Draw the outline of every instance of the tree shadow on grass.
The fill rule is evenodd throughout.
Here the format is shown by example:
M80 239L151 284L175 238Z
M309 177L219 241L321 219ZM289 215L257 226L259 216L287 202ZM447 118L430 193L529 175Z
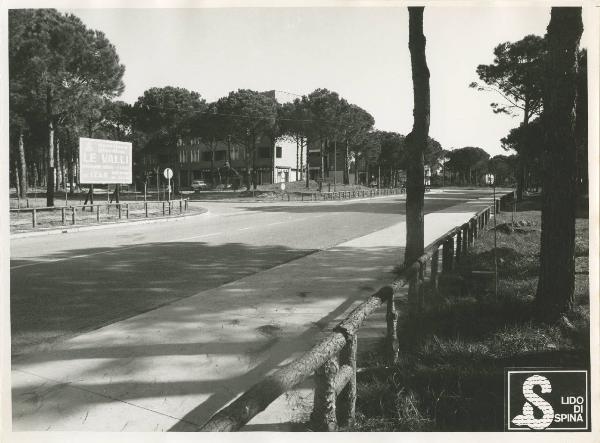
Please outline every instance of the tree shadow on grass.
M471 252L462 258L456 269L458 273L464 273L473 270L494 270L496 260L498 267L499 278L517 280L533 277L537 277L539 269L539 256L523 254L510 247L501 246L494 249L478 252Z
M380 368L358 374L357 410L361 418L357 431L441 431L445 432L504 431L504 372L507 367L568 367L589 368L589 360L584 350L559 350L527 353L500 359L490 357L478 359L465 355L451 362L445 362L422 360L417 364L410 363L392 368Z

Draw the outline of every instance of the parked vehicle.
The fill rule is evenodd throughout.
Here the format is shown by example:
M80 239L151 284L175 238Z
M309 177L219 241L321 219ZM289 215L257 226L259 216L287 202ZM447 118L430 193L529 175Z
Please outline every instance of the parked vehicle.
M193 180L191 184L191 188L195 191L208 189L208 186L204 180L196 179L197 180Z

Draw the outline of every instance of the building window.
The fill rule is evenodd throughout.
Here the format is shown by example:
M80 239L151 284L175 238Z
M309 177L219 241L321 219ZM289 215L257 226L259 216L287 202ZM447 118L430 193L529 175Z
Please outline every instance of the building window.
M259 148L258 152L259 156L259 158L271 158L271 148L269 147L265 147L267 148Z
M276 148L276 158L282 158L282 147L278 146Z
M220 151L215 151L215 160L217 161L221 161L225 160L226 156L226 151L224 150L218 150Z
M210 151L205 151L203 152L202 153L202 161L211 161L212 157L212 152Z

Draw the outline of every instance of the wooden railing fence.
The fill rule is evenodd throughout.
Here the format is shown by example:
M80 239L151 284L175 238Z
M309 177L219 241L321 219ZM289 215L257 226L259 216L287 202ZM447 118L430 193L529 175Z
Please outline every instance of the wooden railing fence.
M38 227L38 215L43 212L48 213L56 213L60 212L61 224L66 225L68 220L70 225L77 225L77 214L83 214L87 209L91 213L95 213L97 223L101 223L101 213L110 214L111 208L113 208L119 219L130 219L130 210L143 210L144 218L149 218L149 207L155 207L162 208L162 215L172 215L173 212L181 214L187 211L189 206L189 198L184 199L158 202L150 201L142 202L110 203L48 207L10 209L11 214L31 213L31 224L32 228Z

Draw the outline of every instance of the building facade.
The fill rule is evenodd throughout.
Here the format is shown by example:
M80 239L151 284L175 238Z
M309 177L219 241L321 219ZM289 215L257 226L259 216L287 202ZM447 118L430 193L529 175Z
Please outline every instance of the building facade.
M206 140L196 137L178 141L178 167L180 178L180 186L188 187L194 179L202 179L213 185L228 183L244 176L248 167L246 158L247 154L251 157L250 164L258 185L295 181L298 169L296 144L289 139L284 137L273 140L266 137L260 138L253 153L246 152L246 147L228 138L224 140ZM231 170L226 167L226 161L229 165Z

